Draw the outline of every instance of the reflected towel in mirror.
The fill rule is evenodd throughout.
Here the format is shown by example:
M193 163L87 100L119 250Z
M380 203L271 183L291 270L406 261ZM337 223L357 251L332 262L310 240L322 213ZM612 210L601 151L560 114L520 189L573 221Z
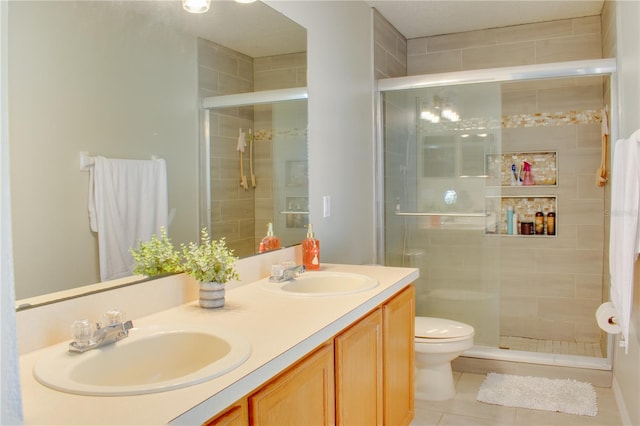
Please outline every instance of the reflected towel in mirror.
M139 241L148 241L153 234L160 235L160 228L168 225L168 204L166 163L164 159L141 160L113 159L97 156L94 165L90 168L89 191L89 200L88 205L91 231L98 233L98 242L101 280L104 281L132 275L135 263L129 251L131 247L136 247Z

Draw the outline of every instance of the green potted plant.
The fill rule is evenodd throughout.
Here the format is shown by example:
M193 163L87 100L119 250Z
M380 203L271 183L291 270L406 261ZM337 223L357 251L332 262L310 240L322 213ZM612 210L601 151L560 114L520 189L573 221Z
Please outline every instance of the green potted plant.
M211 240L206 228L202 228L199 245L191 241L188 245L182 244L183 267L185 272L199 282L199 303L202 308L215 308L224 306L225 285L228 281L239 278L235 268L238 258L233 255L233 251L227 247L224 237L218 240Z
M183 268L180 257L180 253L176 250L167 234L165 227L161 227L160 239L154 233L150 240L145 242L140 241L138 247L129 249L136 263L134 270L134 274L140 274L152 277L165 274L183 272Z

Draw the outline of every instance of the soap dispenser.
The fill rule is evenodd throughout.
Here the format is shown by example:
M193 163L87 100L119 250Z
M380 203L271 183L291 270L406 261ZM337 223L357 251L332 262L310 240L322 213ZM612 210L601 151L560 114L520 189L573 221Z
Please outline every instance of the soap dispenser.
M261 253L272 250L279 249L280 247L280 239L274 235L272 223L268 223L268 229L267 234L260 243L259 248L259 252Z
M306 238L302 242L302 246L303 264L306 270L320 270L320 244L319 240L315 239L312 224L309 224Z

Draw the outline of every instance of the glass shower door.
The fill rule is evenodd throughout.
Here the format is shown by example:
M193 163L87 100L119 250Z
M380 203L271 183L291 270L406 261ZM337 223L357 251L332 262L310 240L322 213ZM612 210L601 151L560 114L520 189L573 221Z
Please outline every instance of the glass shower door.
M475 329L475 344L487 346L499 346L500 239L490 235L499 225L494 206L499 205L500 185L487 175L487 159L490 154L499 154L501 150L501 95L499 83L475 84L383 92L384 148L384 261L386 265L415 267L420 269L420 277L415 284L417 292L416 315L454 319L472 325Z

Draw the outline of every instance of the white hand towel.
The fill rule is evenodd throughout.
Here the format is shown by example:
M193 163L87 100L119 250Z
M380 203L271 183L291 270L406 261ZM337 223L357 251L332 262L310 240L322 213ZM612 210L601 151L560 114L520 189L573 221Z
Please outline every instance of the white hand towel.
M640 129L628 139L617 141L614 147L612 170L611 193L610 244L609 257L611 282L610 297L617 314L616 318L621 328L625 343L629 341L629 326L633 296L634 274L634 266L640 247L639 216L640 212L640 150L638 146L640 142Z
M109 159L98 156L90 170L89 211L91 230L98 233L98 240L101 280L104 281L132 275L135 263L129 250L137 246L139 241L148 241L153 234L160 235L160 227L167 227L168 217L168 207L166 163L164 159L142 160Z

